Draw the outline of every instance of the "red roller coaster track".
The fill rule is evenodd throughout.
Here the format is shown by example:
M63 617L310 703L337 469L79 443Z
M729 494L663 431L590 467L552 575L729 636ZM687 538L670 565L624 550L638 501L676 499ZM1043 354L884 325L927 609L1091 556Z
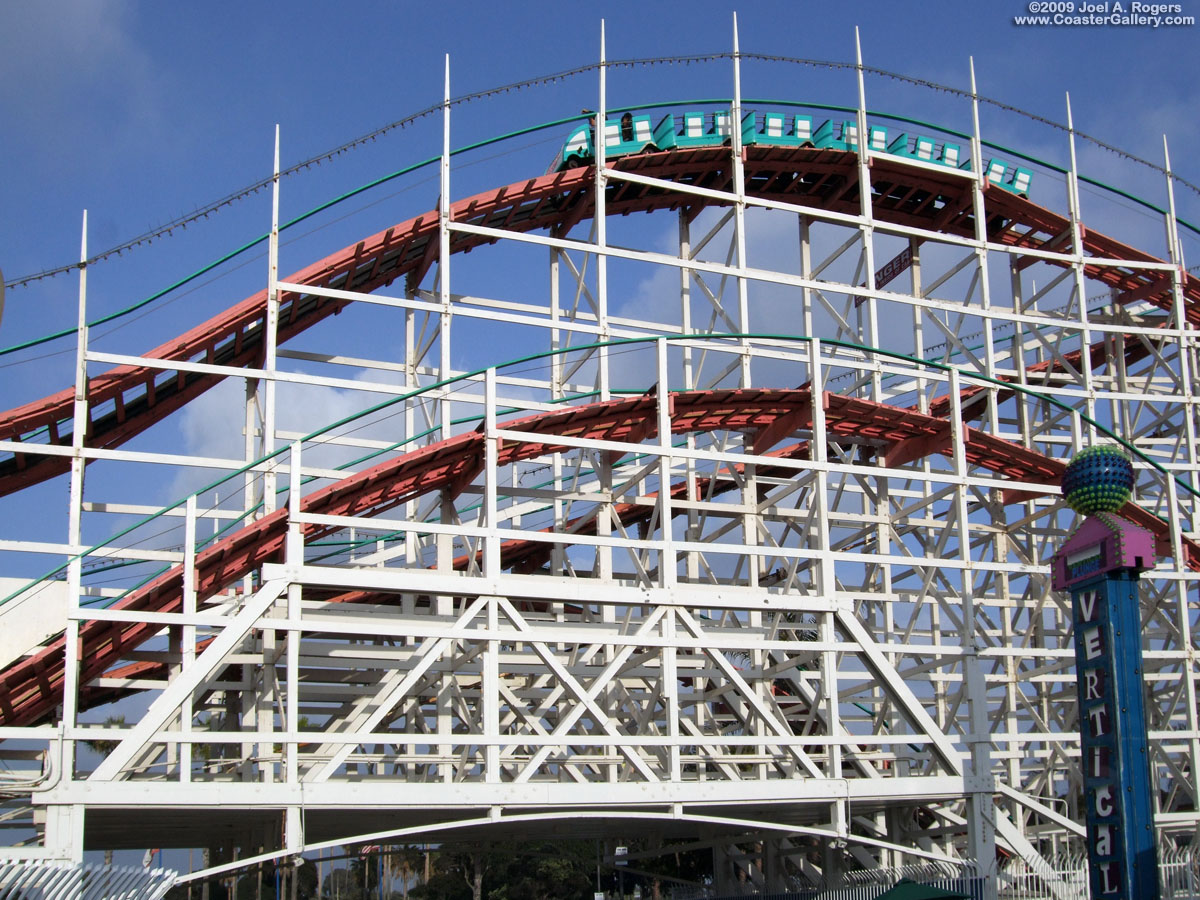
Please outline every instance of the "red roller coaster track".
M221 381L225 375L125 365L89 379L88 447L116 448ZM384 230L287 277L288 282L323 288L371 292L403 276L417 284L438 257L438 218L431 211ZM593 170L579 168L514 183L452 204L450 217L457 222L521 232L548 229L560 237L594 212ZM857 156L846 151L754 146L746 150L746 189L751 196L820 210L859 213ZM878 220L974 238L972 182L960 174L877 156L871 167L872 211ZM152 359L213 364L232 368L253 366L262 361L266 292L262 291L145 355ZM985 230L989 240L1021 248L1072 253L1070 220L989 184L984 188ZM1162 261L1094 231L1084 229L1081 252L1102 261L1085 267L1086 274L1118 290L1118 303L1146 300L1166 310L1172 309L1172 278L1161 272L1122 265ZM719 147L620 157L614 168L677 183L723 191L733 187L729 154ZM73 388L0 414L0 440L67 447L71 444ZM684 207L691 213L722 200L614 179L607 188L606 207L611 214ZM0 453L0 496L66 472L68 457L33 452ZM348 301L286 291L281 296L277 337L282 343L344 307ZM1200 325L1200 279L1182 273L1186 317ZM451 232L450 252L463 252L493 240L485 235Z
M462 488L483 469L482 436L472 432L403 455L312 494L303 500L304 511L338 515L375 515L429 491ZM222 380L223 375L123 365L89 379L88 446L117 447ZM284 279L313 287L372 291L403 277L418 284L438 256L438 216L432 211L375 234ZM807 442L771 451L769 445L811 425L811 397L806 389L680 393L671 396L674 433L722 429L752 432L759 454L804 459ZM561 237L594 212L593 170L581 168L519 182L452 204L451 218L459 222L520 232L547 229ZM750 196L854 215L859 212L857 157L844 151L757 147L746 150L746 187ZM871 168L873 213L882 221L974 238L972 183L960 175L877 156ZM827 393L822 398L830 433L869 439L891 466L948 450L947 397L936 399L928 415ZM508 423L508 428L547 435L545 442L504 443L501 465L553 451L555 435L633 441L653 436L656 400L641 397L557 411ZM266 295L264 290L147 354L147 358L249 368L262 359ZM282 552L287 511L281 510L204 549L195 560L200 598L210 597ZM64 643L61 637L0 673L0 725L30 724L49 717L61 699ZM1070 220L990 184L983 190L988 240L1021 248L1072 253ZM1172 279L1164 273L1121 265L1161 261L1091 230L1084 230L1081 252L1105 261L1084 267L1086 274L1116 289L1120 303L1146 300L1164 309L1172 309ZM80 629L84 705L112 700L113 692L90 683L160 630L160 625L89 620ZM621 170L716 191L733 187L729 153L713 148L620 158L613 165ZM981 432L968 429L965 448L969 463L1026 484L1056 481L1063 464ZM72 388L0 415L0 440L71 445ZM605 197L609 214L685 207L690 215L719 200L644 184L612 181ZM65 472L68 459L33 452L0 455L0 496ZM281 295L278 340L283 342L346 306L346 301L287 291ZM117 609L178 612L182 603L182 572L177 567L120 600ZM502 545L503 566L527 571L543 564L551 544L532 538ZM1200 325L1200 280L1183 273L1186 317ZM451 252L467 251L491 240L488 236L451 232ZM612 514L629 525L652 514L646 505L618 504ZM1134 506L1123 512L1163 537L1164 523ZM1079 362L1078 351L1029 371L1051 370ZM595 529L594 518L567 523L563 530L585 534ZM1200 569L1200 549L1185 543L1186 564ZM1105 363L1107 347L1100 343L1089 350L1093 366ZM1142 342L1127 342L1127 361L1146 354ZM135 663L109 675L153 667L159 664ZM318 539L328 530L309 527L304 539ZM789 474L791 469L760 466L760 473ZM672 496L686 495L688 484L672 485ZM465 569L471 560L463 556L454 565ZM728 489L723 481L710 492Z
M484 469L484 436L474 430L399 456L308 495L301 502L303 512L327 515L373 516L435 490L460 491ZM751 433L756 452L764 453L791 433L812 428L813 397L806 388L790 390L744 390L685 392L670 394L671 433L735 431ZM565 449L561 437L636 442L656 436L657 398L645 395L539 414L504 423L506 429L542 436L544 440L504 440L499 451L499 467ZM828 434L868 440L889 465L898 466L927 455L951 451L947 419L826 392L821 396ZM202 550L195 559L197 597L209 598L263 564L281 559L288 526L287 510L282 508ZM51 714L60 701L63 679L64 639L59 638L0 674L0 725L30 725ZM976 429L967 429L963 449L967 463L1023 485L1055 483L1064 464ZM161 624L87 620L80 627L81 684L88 684L161 629ZM123 598L116 609L179 613L183 599L183 569L177 566ZM509 567L527 563L537 555L533 540L507 544L501 564ZM1162 536L1166 523L1130 505L1122 512ZM304 540L316 540L333 530L327 526L305 526ZM1200 552L1188 545L1187 564L1200 569ZM775 451L778 456L801 456L804 444ZM618 512L632 522L638 513L622 508Z

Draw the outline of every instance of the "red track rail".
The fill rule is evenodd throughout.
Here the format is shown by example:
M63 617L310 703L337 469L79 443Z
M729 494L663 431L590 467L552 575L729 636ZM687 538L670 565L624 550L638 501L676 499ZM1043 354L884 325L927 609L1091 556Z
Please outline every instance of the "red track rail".
M484 469L484 436L475 430L396 457L305 496L301 509L314 514L372 516L435 490L460 491ZM796 431L812 428L812 396L806 388L787 390L735 390L671 394L672 434L735 430L753 434L754 450L763 454ZM506 440L499 449L499 467L567 448L557 438L568 437L635 442L655 436L656 397L644 396L538 414L504 423L507 429L541 436L525 442ZM826 392L822 397L828 433L867 440L894 467L926 455L949 452L950 440L946 419ZM200 601L213 596L263 564L281 559L287 527L287 509L278 510L197 553L196 585ZM48 717L62 700L64 642L61 637L0 673L0 725L28 725ZM1056 484L1065 464L975 429L966 430L964 452L969 464L1023 484ZM160 624L88 620L80 627L81 684L86 685L162 629ZM131 593L116 604L119 609L178 613L182 608L183 572L178 566ZM1133 506L1122 512L1163 536L1165 524ZM511 544L505 566L519 565L527 555ZM329 527L305 526L306 542L329 534ZM1200 551L1188 544L1186 564L1200 569ZM793 447L775 451L781 456L799 452Z
M221 381L224 376L121 365L89 380L88 447L116 448ZM308 286L373 291L403 276L417 284L437 258L437 214L431 211L394 226L331 255L283 280ZM746 186L751 195L821 210L859 213L856 156L846 151L754 146L746 150ZM595 211L590 167L525 180L452 204L451 217L456 221L520 232L547 229L561 236ZM872 165L872 203L876 219L971 237L975 236L970 182L959 175L916 166L899 159L876 157ZM147 358L247 367L261 363L266 299L264 290L147 354ZM1070 221L994 185L985 187L986 232L992 240L1019 247L1070 252ZM729 153L721 148L703 148L618 158L616 168L683 184L727 190L733 187ZM0 414L0 440L69 446L71 442L73 388ZM1116 264L1087 266L1087 274L1118 290L1120 302L1146 300L1168 311L1172 306L1171 282L1161 274ZM613 181L605 199L610 215L682 207L693 213L716 201L663 188ZM0 496L68 471L69 459L35 452L0 454ZM277 339L282 343L344 307L347 302L291 292L282 294ZM1082 249L1085 254L1121 261L1158 262L1152 257L1096 232L1085 229ZM1184 290L1188 320L1200 325L1200 280L1185 273ZM492 240L484 236L453 233L450 252L464 252Z

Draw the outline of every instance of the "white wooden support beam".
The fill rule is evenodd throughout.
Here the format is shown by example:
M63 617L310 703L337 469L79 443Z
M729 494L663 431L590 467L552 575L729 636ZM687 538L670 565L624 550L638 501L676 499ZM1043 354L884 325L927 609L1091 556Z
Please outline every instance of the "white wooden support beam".
M286 590L287 582L282 580L268 582L246 601L243 607L228 626L222 630L196 659L194 663L163 691L129 733L97 767L88 780L98 782L116 780L133 758L143 752L150 738L179 713L184 702L240 643L244 638L261 625L262 617Z

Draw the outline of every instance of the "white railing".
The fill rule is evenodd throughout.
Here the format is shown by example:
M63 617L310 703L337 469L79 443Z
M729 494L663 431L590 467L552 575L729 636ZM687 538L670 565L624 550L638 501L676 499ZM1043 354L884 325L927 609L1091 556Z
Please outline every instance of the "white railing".
M964 860L962 864L930 862L921 864L861 870L847 873L833 885L823 881L815 884L807 880L793 879L792 889L785 892L760 891L752 882L719 888L711 887L677 888L672 891L672 900L700 900L705 897L720 900L727 897L753 896L758 900L873 900L904 878L944 889L968 893L977 898L982 896L982 884L971 861Z
M1159 853L1161 897L1165 900L1195 900L1200 897L1200 855L1194 847L1183 848L1160 848Z
M72 866L39 862L0 862L0 900L160 900L174 884L177 874L173 870L97 865Z
M938 887L980 895L982 886L969 862L961 866L933 864L881 868L847 873L838 885L797 883L787 893L760 892L752 883L718 890L712 887L675 889L671 900L721 900L726 897L754 896L760 900L873 900L903 878ZM1019 858L1004 861L997 872L997 895L1000 900L1089 900L1088 861L1084 854L1067 854L1048 860L1049 865L1035 868ZM1194 848L1165 847L1159 849L1161 900L1200 900L1200 853Z
M1044 867L1034 868L1022 859L1014 858L1003 863L998 871L997 896L1003 900L1088 900L1089 895L1088 872L1086 856L1079 854L1068 854L1049 860L1049 871Z

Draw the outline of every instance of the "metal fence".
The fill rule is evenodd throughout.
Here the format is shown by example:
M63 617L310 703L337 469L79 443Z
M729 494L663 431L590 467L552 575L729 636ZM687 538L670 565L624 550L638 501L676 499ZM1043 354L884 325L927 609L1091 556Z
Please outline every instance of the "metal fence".
M737 888L718 891L712 888L677 889L672 894L673 900L723 900L751 896L759 900L874 900L903 878L945 889L967 893L977 900L983 896L984 882L969 861L962 865L930 864L862 870L848 873L835 884L795 884L793 890L779 893L761 893L748 883ZM1089 900L1088 863L1085 854L1070 854L1048 860L1048 865L1035 869L1019 858L1002 862L996 872L997 896L1002 900ZM1160 848L1160 880L1162 900L1200 900L1200 853L1196 848Z
M1085 854L1074 854L1050 861L1052 873L1036 872L1019 858L1009 861L999 872L998 894L1001 900L1089 900L1088 862ZM1200 853L1193 847L1159 847L1159 877L1162 900L1200 900Z
M1195 847L1184 848L1159 848L1161 894L1164 900L1197 900L1200 896L1200 855Z
M0 862L0 900L160 900L174 884L177 874L172 870L98 865L61 865L39 862L20 861L16 862Z
M1048 860L1048 867L1035 868L1018 858L1007 860L997 869L997 896L1003 900L1089 900L1088 870L1086 855L1070 854Z
M758 900L873 900L904 878L941 888L969 894L975 900L981 900L983 893L983 882L972 863L965 860L962 864L932 863L854 871L846 874L835 884L801 882L798 878L791 891L776 893L763 893L750 883L718 891L714 888L674 889L671 900L731 900L736 897L754 896Z

